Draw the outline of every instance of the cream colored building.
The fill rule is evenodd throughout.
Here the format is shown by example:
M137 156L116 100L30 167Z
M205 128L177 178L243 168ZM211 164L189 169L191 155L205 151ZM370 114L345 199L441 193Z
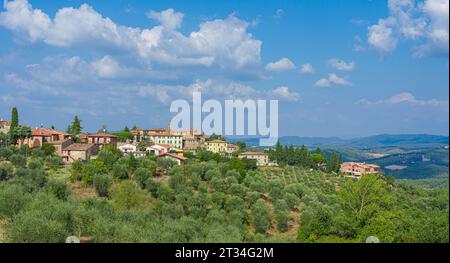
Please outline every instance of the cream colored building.
M269 159L268 154L261 152L244 152L240 154L239 153L239 158L243 159L243 158L251 160L256 160L256 165L259 166L268 166L269 164Z
M6 120L0 119L0 133L5 133L5 134L9 133L10 128L11 124L10 122Z
M149 137L151 141L155 144L165 144L169 145L174 148L183 149L183 136L181 135L165 133L162 133L158 134L150 134Z
M232 154L238 151L239 149L240 148L236 145L232 144L227 144L227 148L226 152L229 154Z
M206 144L206 149L211 152L220 154L228 152L227 151L227 142L222 140L214 140L210 141L207 141Z

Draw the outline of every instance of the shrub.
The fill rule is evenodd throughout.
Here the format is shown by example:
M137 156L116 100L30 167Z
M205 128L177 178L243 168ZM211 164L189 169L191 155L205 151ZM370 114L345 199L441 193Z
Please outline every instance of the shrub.
M90 161L83 167L82 180L84 183L89 184L91 183L94 175L99 174L106 174L108 173L108 169L104 162L103 161L99 159L95 159Z
M28 165L27 165L29 169L42 169L44 165L44 163L42 159L40 158L35 158L33 159L32 159L28 161Z
M43 143L42 147L41 148L43 152L44 152L46 156L50 156L54 154L56 150L56 148L51 144L47 143Z
M166 158L158 158L157 161L157 167L159 167L163 169L168 170L173 167L177 164L174 160Z
M148 178L145 183L145 189L149 191L154 198L158 197L159 189L161 185L161 183L152 179L153 178Z
M12 155L11 155L9 159L10 159L11 163L16 167L25 167L27 163L27 161L25 157L19 154L14 154Z
M11 164L5 163L1 162L3 163L0 163L0 181L6 180L11 178L13 174L13 170L14 170Z
M0 183L0 218L11 218L19 212L30 200L30 195L26 193L22 187L18 185L11 184L5 183Z
M62 182L64 181L56 180L49 180L46 186L46 190L50 193L54 195L56 197L61 200L67 200L70 194L70 190L66 183Z
M125 209L138 208L144 205L145 198L145 194L139 187L136 182L128 180L124 180L118 184L113 186L110 193L113 203L113 207L116 209Z
M112 169L112 173L114 177L114 178L119 179L127 179L128 177L128 171L126 166L122 164L117 163L115 164L114 164Z
M52 195L44 193L38 193L33 199L25 208L16 215L11 223L6 225L6 231L7 241L15 243L63 243L67 237L74 234L79 233L82 222L81 218L76 213L76 209L70 203L59 200Z
M255 202L252 208L253 222L255 229L257 233L265 234L268 229L270 226L270 213L269 209L264 200L260 199Z
M111 177L107 175L98 174L93 176L93 185L96 191L100 197L106 197L108 196L109 190L112 184L112 179Z
M226 199L225 206L225 210L228 212L236 211L240 212L244 211L245 207L245 204L243 199L237 196L231 196Z
M172 173L170 178L169 181L169 186L174 190L178 192L185 187L186 187L186 178L182 173L181 171L176 171L178 172Z
M138 168L134 173L134 177L142 188L146 187L145 186L145 183L148 179L152 177L152 175L151 171L147 168Z
M13 150L12 150L8 147L4 147L0 148L0 158L7 160L8 160L10 156L14 154Z
M59 169L63 163L61 157L57 156L48 156L46 160L47 165L52 169Z
M274 205L275 219L276 217L277 224L277 228L282 232L286 232L288 229L288 223L291 218L290 214L288 212L288 206L286 202L287 201L280 199L282 200L277 200L277 201Z
M71 180L72 182L79 181L82 179L83 168L83 164L81 161L77 160L73 162L71 166Z

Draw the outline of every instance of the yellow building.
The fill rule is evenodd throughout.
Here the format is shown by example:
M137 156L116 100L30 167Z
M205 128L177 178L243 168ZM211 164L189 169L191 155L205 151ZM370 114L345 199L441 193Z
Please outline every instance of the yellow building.
M207 150L212 152L215 153L226 153L227 151L227 142L222 140L214 140L206 142L207 146Z

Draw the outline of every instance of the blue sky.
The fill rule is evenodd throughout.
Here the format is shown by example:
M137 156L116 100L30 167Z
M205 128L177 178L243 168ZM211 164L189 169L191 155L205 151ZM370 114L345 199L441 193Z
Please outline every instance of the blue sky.
M424 133L448 135L449 128L448 25L448 0L403 0L379 1L341 0L265 1L263 5L255 1L52 1L10 0L0 12L0 118L9 118L11 106L18 106L22 124L54 126L64 130L75 115L79 115L86 130L97 131L104 123L111 131L134 125L145 127L166 126L172 115L169 111L170 101L181 98L188 99L193 89L201 89L204 98L276 99L280 101L279 135L356 137L384 133Z

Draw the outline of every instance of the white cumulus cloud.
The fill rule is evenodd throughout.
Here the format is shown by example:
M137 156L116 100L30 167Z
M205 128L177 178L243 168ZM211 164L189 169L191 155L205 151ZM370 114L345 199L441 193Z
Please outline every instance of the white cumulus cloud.
M147 14L148 17L157 21L164 27L170 30L172 30L176 29L180 27L184 16L184 14L175 11L175 10L171 8L161 12L151 11Z
M368 27L368 41L371 46L383 54L391 52L396 48L400 40L411 41L415 42L414 56L419 57L434 55L439 55L448 56L449 48L449 0L425 0L421 1L409 0L389 0L388 3L389 16L387 18L379 19L377 24L372 25Z
M331 87L332 85L347 86L351 86L354 84L349 81L341 77L340 77L333 73L330 73L327 78L323 78L317 81L316 80L315 86L318 87Z
M301 65L300 69L300 73L304 74L308 74L316 72L315 71L315 70L313 66L310 64L309 63Z
M271 62L266 65L266 69L270 71L278 71L278 72L290 70L295 68L295 66L293 62L287 58L283 58L275 62Z
M185 35L177 30L182 24L183 14L170 9L159 12L152 11L147 15L160 23L156 27L141 29L117 24L109 18L105 17L86 4L82 4L79 8L65 7L58 10L53 19L41 10L33 8L26 0L15 0L7 3L6 10L0 13L0 25L12 31L16 38L33 43L40 42L53 46L72 48L87 47L105 51L115 50L127 55L132 54L148 64L159 64L184 67L190 65L208 67L216 66L221 69L231 69L238 70L248 67L253 67L260 63L260 53L262 42L255 39L247 30L249 23L231 15L224 19L217 19L201 23L198 30Z
M444 101L436 99L431 99L425 100L421 99L417 99L412 93L408 92L404 92L397 94L390 97L386 99L376 101L372 101L367 99L361 99L355 103L360 104L366 105L385 104L392 105L399 104L406 104L424 106L443 106L448 105L448 101Z
M104 56L102 59L95 61L94 60L91 64L92 66L96 71L100 77L108 78L112 78L116 77L120 70L120 68L119 64L115 59L110 56Z
M335 69L342 71L353 71L355 68L356 64L354 61L348 62L346 62L342 60L336 59L335 58L333 59L328 60L328 65L334 68Z
M300 97L299 93L295 92L291 92L288 87L284 86L281 86L271 91L271 95L275 97L276 98L287 101L297 101L301 98Z

